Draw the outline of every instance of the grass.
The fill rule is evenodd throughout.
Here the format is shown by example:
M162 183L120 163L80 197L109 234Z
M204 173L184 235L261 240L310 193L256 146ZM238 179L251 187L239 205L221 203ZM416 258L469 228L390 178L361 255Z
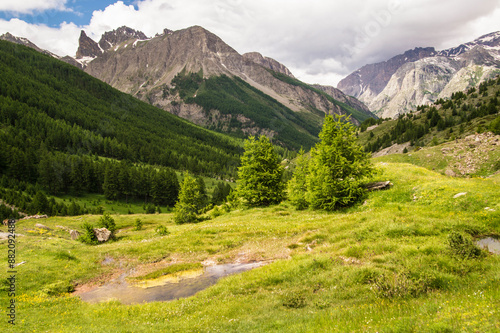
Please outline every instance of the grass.
M133 278L138 280L142 280L155 279L167 275L169 275L185 271L204 268L201 263L180 263L178 264L173 264L162 269L157 270L147 274L135 277Z
M181 332L497 332L500 328L500 257L489 254L465 259L455 254L449 246L449 235L455 232L471 239L500 235L500 174L487 178L452 178L412 164L383 162L376 164L380 171L375 180L389 180L395 185L389 190L370 193L363 203L340 212L296 211L285 203L272 207L235 211L197 224L175 225L170 214L142 215L117 215L115 220L119 230L116 241L95 246L88 246L70 239L69 234L56 225L78 230L84 221L95 223L99 216L57 217L44 220L22 220L15 231L24 235L17 238L17 262L27 262L17 267L16 327L7 326L5 312L8 299L5 287L0 291L0 315L5 332L73 332L143 332L158 331ZM96 304L86 303L66 292L85 283L103 283L111 276L145 265L162 264L164 268L187 263L197 265L206 260L222 263L249 261L268 261L268 265L222 279L215 285L189 298L172 301L132 305L123 305L115 301ZM167 226L171 234L159 237L154 230L160 225ZM33 224L41 222L53 229L43 233L36 231ZM133 226L136 218L143 220L143 230L134 231ZM7 241L0 241L0 248L7 250ZM464 197L452 198L460 192L468 192ZM0 276L4 280L8 274L3 270ZM112 262L103 263L106 258L113 258Z

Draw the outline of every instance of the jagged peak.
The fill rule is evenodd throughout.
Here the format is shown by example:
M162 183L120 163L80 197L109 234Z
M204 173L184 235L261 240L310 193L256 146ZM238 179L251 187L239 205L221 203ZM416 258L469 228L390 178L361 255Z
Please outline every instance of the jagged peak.
M87 35L84 30L81 30L80 36L79 39L79 46L76 55L76 59L90 58L94 58L103 53L103 51L95 41L89 37Z
M122 26L118 28L111 31L106 32L102 35L100 40L98 44L103 51L107 51L109 49L126 41L131 40L146 40L151 39L142 32L126 26Z

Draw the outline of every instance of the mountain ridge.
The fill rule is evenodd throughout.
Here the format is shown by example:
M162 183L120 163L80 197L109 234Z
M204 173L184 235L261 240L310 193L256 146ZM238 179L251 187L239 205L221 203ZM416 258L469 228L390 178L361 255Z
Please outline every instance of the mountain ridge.
M500 72L500 32L494 32L482 36L470 42L438 52L433 48L417 48L407 51L384 62L366 65L355 71L339 82L337 87L347 94L356 97L366 104L377 116L394 118L401 114L414 110L419 105L432 103L440 98L449 98L453 92L462 91L477 85Z
M196 93L192 91L193 103L188 103L179 95L172 82L178 74L200 73L203 81L224 75L241 79L252 87L262 92L297 114L304 113L316 123L313 137L317 133L323 114L343 114L350 113L357 108L353 115L353 122L358 124L365 119L373 116L368 109L360 103L353 103L349 106L333 101L331 96L319 92L303 83L298 84L289 69L284 65L273 59L254 52L241 55L216 35L200 26L195 26L175 31L165 30L163 34L148 39L142 40L134 36L109 49L86 63L85 71L118 89L203 126L214 126L221 129L231 128L233 123L247 133L267 135L271 137L279 135L280 127L254 127L256 121L240 114L226 114L223 118L215 104L209 110L206 105L202 107L197 104ZM302 133L305 127L295 122L294 129ZM336 95L344 95L340 91ZM294 81L289 82L288 77Z

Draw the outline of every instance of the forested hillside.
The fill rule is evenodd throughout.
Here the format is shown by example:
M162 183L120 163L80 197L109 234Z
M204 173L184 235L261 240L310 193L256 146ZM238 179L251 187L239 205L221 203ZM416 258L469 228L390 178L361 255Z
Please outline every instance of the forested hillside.
M110 199L138 197L145 200L173 204L170 193L158 193L160 188L175 188L177 181L172 169L188 171L218 178L234 177L242 147L238 140L204 129L119 91L74 67L25 47L0 40L0 166L1 186L10 188L9 194L3 193L18 205L28 207L38 190L42 189L51 194L103 193ZM12 189L25 190L31 185L32 198L26 198Z
M294 112L276 100L250 85L238 77L230 77L226 75L203 78L203 73L186 73L182 71L172 81L173 88L169 90L164 90L164 95L174 94L178 93L183 102L189 104L194 103L202 107L208 117L211 110L217 110L227 121L214 122L209 128L223 132L228 132L238 137L245 137L250 133L249 128L253 128L257 132L260 128L272 135L275 143L293 149L300 149L301 146L309 148L316 142L324 114L319 109L316 113L304 112Z

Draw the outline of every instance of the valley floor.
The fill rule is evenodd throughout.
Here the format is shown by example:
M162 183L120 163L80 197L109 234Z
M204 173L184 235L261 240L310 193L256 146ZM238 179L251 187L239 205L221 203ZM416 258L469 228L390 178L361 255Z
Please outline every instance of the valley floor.
M9 302L6 263L0 274L3 284L0 288L0 326L3 332L350 332L500 332L500 256L483 251L479 256L465 256L449 245L450 235L460 235L471 242L487 236L500 237L500 174L486 178L452 178L411 164L382 162L376 165L380 171L375 180L391 180L392 189L369 194L364 202L343 212L297 211L285 204L261 209L237 210L198 224L175 225L170 214L142 215L114 215L118 229L117 240L96 246L89 246L70 239L67 229L80 229L84 221L95 223L99 216L56 217L42 220L22 220L17 225L16 263L26 262L16 267L16 326L8 325L7 308ZM192 297L166 302L124 305L116 301L88 304L66 290L74 285L78 289L97 286L124 272L149 273L176 263L228 263L266 261L267 265L221 279L218 283ZM5 261L8 248L8 240L0 240L0 252ZM170 234L160 237L155 231L159 225L166 226ZM137 217L144 221L142 230L137 231L132 228ZM52 230L35 228L35 223L42 223Z

